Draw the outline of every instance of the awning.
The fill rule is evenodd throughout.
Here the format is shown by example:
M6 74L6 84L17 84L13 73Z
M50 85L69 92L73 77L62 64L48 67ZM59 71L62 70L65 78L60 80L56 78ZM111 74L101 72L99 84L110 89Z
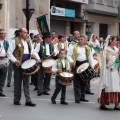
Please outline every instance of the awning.
M84 19L78 18L70 18L66 17L56 16L51 15L50 18L51 19L56 20L65 21L76 22L87 23L89 21Z

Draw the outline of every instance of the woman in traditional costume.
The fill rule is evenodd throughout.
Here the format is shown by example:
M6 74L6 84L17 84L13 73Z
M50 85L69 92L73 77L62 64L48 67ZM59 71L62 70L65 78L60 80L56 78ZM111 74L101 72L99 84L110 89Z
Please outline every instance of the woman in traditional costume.
M97 39L96 35L92 34L90 38L89 43L88 42L89 47L91 47L96 51L94 52L98 52L96 53L100 52L100 44L98 40Z
M115 104L115 105L114 109L116 110L120 110L120 105L119 107L120 99L120 84L119 80L118 67L120 64L120 60L118 58L120 53L117 47L116 46L117 42L117 38L115 36L111 36L109 35L106 39L105 47L103 51L102 62L102 70L100 78L99 93L98 103L100 104L100 109L107 110L107 107L104 105L109 105L111 103Z

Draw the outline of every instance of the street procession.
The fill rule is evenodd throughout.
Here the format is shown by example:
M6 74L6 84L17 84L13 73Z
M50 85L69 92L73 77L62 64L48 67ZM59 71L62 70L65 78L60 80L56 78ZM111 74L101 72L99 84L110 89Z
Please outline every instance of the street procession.
M67 109L68 106L72 112L68 114L70 114L75 111L75 107L82 107L83 111L85 106L86 110L89 103L92 111L93 100L96 104L95 109L100 112L103 111L120 111L120 21L120 4L119 0L116 0L117 4L116 8L117 12L114 16L110 17L107 13L101 19L97 14L97 9L95 15L91 14L92 10L89 12L86 7L86 12L83 7L84 18L81 18L81 23L76 16L81 13L76 12L78 8L78 4L80 4L82 10L82 5L87 6L93 4L90 0L86 0L88 3L80 2L84 0L77 0L74 2L72 2L76 0L71 0L69 7L67 9L68 0L63 0L63 3L59 1L55 0L44 0L44 2L40 0L24 0L26 9L23 8L24 18L19 16L16 18L16 27L10 28L10 26L14 26L14 14L19 15L22 13L16 14L18 13L11 14L11 12L7 13L9 18L5 24L2 23L2 19L0 17L0 102L0 120L8 120L7 115L4 119L5 113L1 112L4 107L2 104L5 104L6 108L5 109L9 108L9 112L17 107L17 111L20 112L21 106L28 111L32 111L32 109L40 109L41 114L46 114L45 110L53 107L55 113L59 108L63 112L63 116L56 117L54 113L52 118L45 116L38 120L55 120L54 119L59 120L63 119L64 113L64 109ZM37 6L37 3L41 4L39 10L46 6L46 10L50 11L50 16L45 10L45 14L37 15L36 8L32 9L31 7L33 3ZM8 4L8 8L5 9L13 10L13 8L9 6L12 0L7 0L10 2L6 3L6 0L1 3L2 7L0 10L0 16L4 13L4 4ZM13 0L14 5L16 4L16 13L19 9L17 3ZM115 15L119 15L115 24L111 22L116 20ZM49 107L44 106L44 103L39 102L45 102L45 104L49 104ZM49 1L50 3L48 6L52 8L47 8L47 2ZM34 120L34 115L30 112L33 117L29 120ZM82 118L75 118L73 119L75 120L83 119ZM27 120L27 118L21 118L19 119ZM105 13L100 12L100 16ZM26 19L26 24L22 21L24 20ZM35 26L33 31L31 26ZM96 5L101 3L98 4L98 0L95 4ZM113 0L113 5L116 5ZM11 117L14 120L17 118ZM72 5L77 7L70 7ZM50 20L47 19L51 16ZM101 20L102 22L96 23ZM22 22L20 24L20 18ZM65 119L68 119L66 115ZM69 116L69 120L72 120ZM38 3L34 1L39 1ZM65 4L63 9L63 4ZM42 107L44 108L42 112ZM2 119L2 114L4 115ZM32 22L33 19L34 25ZM15 114L17 115L14 109ZM108 3L110 4L110 0ZM92 15L94 16L92 19ZM85 120L87 119L83 118Z

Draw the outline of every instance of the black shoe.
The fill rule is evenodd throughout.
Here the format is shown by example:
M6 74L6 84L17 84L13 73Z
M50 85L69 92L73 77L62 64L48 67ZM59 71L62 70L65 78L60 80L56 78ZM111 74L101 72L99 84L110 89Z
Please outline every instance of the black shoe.
M48 92L44 91L43 94L46 95L50 95Z
M27 102L26 101L25 106L30 106L35 107L37 105L31 102Z
M36 85L34 89L36 92L38 89L38 87Z
M100 109L103 110L108 110L106 106L102 106L101 104Z
M61 101L61 103L59 104L67 105L69 104L65 101Z
M80 103L80 101L78 100L76 100L75 103Z
M14 105L20 105L22 104L18 101L14 101Z
M56 104L56 103L55 99L51 98L51 100L52 104Z
M120 107L116 108L118 107L115 107L114 110L120 110Z
M10 87L10 84L8 82L7 87Z
M37 92L37 95L40 96L44 93L41 92Z
M80 101L87 102L89 102L89 100L84 99L80 99Z
M87 91L86 94L93 95L94 95L94 93Z
M5 94L1 93L0 92L0 97L5 97Z
M46 89L49 91L50 91L50 88Z
M30 84L31 85L33 85L32 81Z

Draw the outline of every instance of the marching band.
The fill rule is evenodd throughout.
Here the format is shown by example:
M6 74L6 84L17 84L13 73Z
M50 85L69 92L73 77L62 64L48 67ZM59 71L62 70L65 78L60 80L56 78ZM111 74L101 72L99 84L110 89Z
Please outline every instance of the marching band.
M27 32L26 28L19 28L19 35L12 39L10 43L6 40L5 41L6 34L4 29L0 29L0 98L5 96L3 90L5 83L9 61L12 62L14 74L14 102L13 100L14 105L21 105L20 101L21 99L21 88L23 83L24 94L26 99L25 104L27 106L37 106L32 101L30 97L29 87L29 83L30 77L34 83L35 87L38 96L45 95L49 95L51 79L52 74L55 74L55 90L51 98L52 104L56 104L56 98L61 90L61 104L68 105L66 101L66 87L73 84L74 94L75 103L80 103L81 101L88 102L90 101L85 98L85 94L95 95L91 92L90 85L90 80L95 77L100 75L100 79L99 92L98 102L100 105L100 109L107 110L106 104L115 103L115 110L120 110L120 105L119 107L120 99L120 71L118 72L120 65L120 46L119 42L120 40L118 37L109 35L104 41L101 36L99 41L96 36L97 35L92 34L89 41L87 35L81 35L79 31L74 31L72 36L72 33L67 40L67 36L63 34L57 35L56 31L51 32L45 32L42 37L40 34L35 36L30 39ZM10 88L10 83L6 85Z

